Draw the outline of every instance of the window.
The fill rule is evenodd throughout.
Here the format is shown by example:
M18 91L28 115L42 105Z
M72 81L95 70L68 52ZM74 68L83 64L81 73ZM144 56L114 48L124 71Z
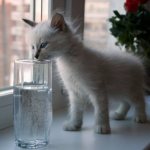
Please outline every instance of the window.
M27 29L25 25L22 21L22 18L30 18L30 0L24 0L20 1L16 0L1 0L0 3L0 40L1 38L0 45L0 55L1 59L0 60L0 88L2 88L12 86L13 79L13 65L14 59L28 57L29 53L28 52L28 47L26 43L26 34Z
M84 40L86 45L87 43L90 47L95 48L97 48L98 50L99 47L104 48L106 47L108 32L108 26L107 21L109 14L109 0L86 0L85 7L85 17Z
M95 49L99 50L108 48L109 49L117 49L119 48L115 46L115 38L111 36L110 31L109 33L110 24L108 20L108 18L112 16L113 14L113 10L117 9L120 12L124 12L124 10L123 6L124 0L119 1L113 0L85 0L85 15L84 34L84 40L85 44L94 49Z
M36 22L40 22L48 19L48 0L35 0L35 20Z

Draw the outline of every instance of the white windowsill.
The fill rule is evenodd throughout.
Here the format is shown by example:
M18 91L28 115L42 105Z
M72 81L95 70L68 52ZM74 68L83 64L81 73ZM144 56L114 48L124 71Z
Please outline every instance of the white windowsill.
M124 121L115 121L111 120L111 124L112 134L110 135L99 135L94 133L93 130L93 123L94 119L92 111L88 112L87 110L84 116L84 121L83 128L81 131L75 132L67 132L62 130L62 125L64 121L67 117L67 111L65 110L61 110L54 113L50 142L51 143L47 148L41 149L44 150L96 150L100 149L105 150L142 150L150 141L149 134L150 136L150 125L149 123L145 124L137 124L132 121L133 110L130 111L126 120ZM0 146L2 150L19 150L21 149L16 146L15 147L14 138L14 134L13 127L12 127L1 130L0 131ZM150 117L150 102L147 102L148 117L149 115Z
M0 93L0 129L2 129L8 127L12 125L13 117L13 93L12 95L13 91L12 89L7 89L5 90L1 90Z

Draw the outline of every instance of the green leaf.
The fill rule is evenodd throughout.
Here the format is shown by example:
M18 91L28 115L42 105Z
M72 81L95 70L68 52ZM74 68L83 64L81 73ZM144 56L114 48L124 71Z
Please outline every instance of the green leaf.
M114 11L113 11L116 16L117 17L121 19L122 19L122 15L120 15L120 13L116 10Z
M111 22L112 26L109 30L110 30L111 34L117 39L116 44L117 45L126 47L129 51L139 55L142 56L144 56L150 59L150 12L145 9L145 8L140 6L137 12L138 13L134 13L120 14L116 9L114 12L114 17L113 15L110 19L109 17L109 22ZM140 51L138 47L138 46L142 46L143 47L143 51Z

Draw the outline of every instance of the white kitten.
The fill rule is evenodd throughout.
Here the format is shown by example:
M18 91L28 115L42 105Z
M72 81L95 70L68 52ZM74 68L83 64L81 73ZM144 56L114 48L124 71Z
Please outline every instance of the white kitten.
M62 15L57 12L53 17L51 23L49 21L37 24L33 22L28 20L23 20L27 23L34 27L31 33L31 39L33 47L36 52L35 57L40 60L54 58L61 78L68 92L70 104L70 113L71 117L69 121L65 123L64 128L65 130L72 131L79 130L82 125L82 121L84 106L87 100L90 100L94 107L95 113L95 133L101 133L106 134L110 133L109 115L108 108L108 99L112 99L110 98L123 101L119 108L114 115L115 119L124 119L129 109L131 104L133 104L135 108L135 121L141 123L146 122L144 95L143 89L144 83L144 70L142 65L138 58L128 54L120 52L95 52L90 49L85 47L82 42L78 40L72 31L66 23Z

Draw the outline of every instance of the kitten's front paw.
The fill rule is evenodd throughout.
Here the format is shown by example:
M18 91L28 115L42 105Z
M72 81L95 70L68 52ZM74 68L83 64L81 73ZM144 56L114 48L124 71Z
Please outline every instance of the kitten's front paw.
M70 121L68 121L63 124L63 129L66 131L79 131L81 129L81 125L83 124L80 123L76 124Z
M146 123L147 121L146 115L140 115L135 117L135 122L140 123Z
M106 126L102 125L104 126L96 125L94 129L95 133L100 134L110 134L111 132L111 130L109 126Z

